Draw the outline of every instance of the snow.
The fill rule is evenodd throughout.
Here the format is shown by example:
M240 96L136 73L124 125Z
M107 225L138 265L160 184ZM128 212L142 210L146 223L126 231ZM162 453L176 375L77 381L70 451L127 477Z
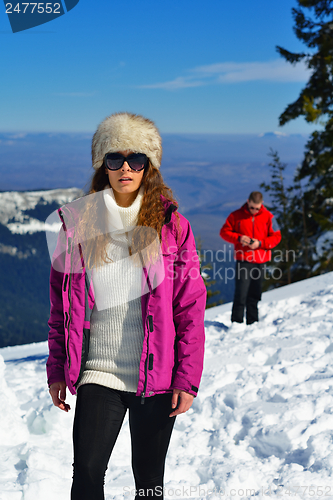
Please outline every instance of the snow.
M82 191L77 188L71 188L67 189L60 189L25 192L14 191L6 192L0 192L0 223L5 225L14 233L23 234L28 232L31 233L38 231L51 230L56 230L56 228L45 227L44 223L31 217L25 215L23 211L35 209L36 205L56 202L60 205L71 202L74 199L82 196ZM13 218L15 222L8 223Z
M0 253L12 255L10 256L16 256L21 259L25 259L31 256L36 254L36 249L32 248L28 249L24 252L18 250L18 248L10 245L5 245L1 243L0 244Z
M207 339L204 371L199 394L190 410L177 418L167 460L165 476L165 498L179 498L241 499L292 498L297 500L332 496L333 434L333 273L317 277L265 293L260 308L260 323L249 326L230 323L231 303L207 310L205 323ZM52 406L46 385L45 365L47 354L47 342L0 349L1 426L0 431L0 500L64 500L69 498L72 469L71 429L76 398L68 394L68 402L73 409L67 414ZM132 498L133 484L130 463L130 443L127 419L120 434L110 462L105 484L106 500Z
M316 252L319 257L322 257L326 250L326 252L331 249L333 241L333 231L326 231L317 239L316 248ZM329 255L331 255L331 251L329 251Z
M30 217L28 220L23 223L11 223L7 224L8 229L14 234L24 234L29 233L31 234L35 232L44 231L49 231L59 233L60 228L62 223L56 224L57 223L49 224L45 223L36 219Z

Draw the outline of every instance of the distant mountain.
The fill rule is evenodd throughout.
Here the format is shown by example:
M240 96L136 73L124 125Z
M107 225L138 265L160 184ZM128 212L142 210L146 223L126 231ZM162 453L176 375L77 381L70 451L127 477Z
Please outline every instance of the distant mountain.
M0 310L0 348L8 345L23 344L47 339L47 323L49 312L49 284L50 260L47 248L45 234L45 220L49 214L62 205L82 195L82 190L74 189L31 192L0 192L0 300L2 306Z
M73 186L85 188L92 174L90 150L91 146L92 133L0 133L0 191L18 190L22 191L42 189L67 188ZM161 171L171 185L174 176L183 178L183 188L180 194L187 191L187 186L191 184L191 175L194 168L204 172L212 165L219 166L232 171L223 180L226 187L233 177L233 171L237 172L238 165L258 165L263 171L268 162L267 154L270 148L278 149L283 161L294 166L301 161L303 151L307 136L303 135L283 136L282 140L270 133L260 136L252 134L163 134L163 155Z
M282 139L282 138L286 140L290 139L301 138L301 140L304 136L301 134L288 134L278 131L274 131L276 132L267 132L259 135L260 138L273 138Z

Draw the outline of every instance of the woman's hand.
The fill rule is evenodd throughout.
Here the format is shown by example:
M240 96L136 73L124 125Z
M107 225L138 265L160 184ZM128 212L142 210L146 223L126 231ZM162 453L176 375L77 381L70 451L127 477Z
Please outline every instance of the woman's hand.
M173 392L171 404L173 409L177 407L178 402L180 397L180 400L178 408L173 411L169 416L172 417L186 412L191 406L193 402L194 396L184 391L182 391L178 389L174 389Z
M54 405L60 409L66 411L67 413L70 409L70 405L66 403L65 404L66 394L66 385L65 381L60 381L62 382L56 382L52 384L49 388L49 392L51 396Z

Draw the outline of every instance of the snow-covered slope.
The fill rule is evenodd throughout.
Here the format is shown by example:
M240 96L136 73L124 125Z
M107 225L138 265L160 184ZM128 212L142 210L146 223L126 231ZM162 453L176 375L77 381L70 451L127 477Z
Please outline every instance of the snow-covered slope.
M333 273L265 293L260 308L261 322L250 327L230 324L230 303L208 310L206 317L206 353L204 373L198 397L188 413L177 418L166 467L165 482L165 498L251 499L278 498L310 499L333 496L332 470L333 458ZM0 349L4 361L0 360L1 411L0 442L0 500L68 500L72 470L71 429L76 398L67 397L73 409L67 415L52 406L46 386L45 365L47 350L46 343ZM133 483L130 465L130 444L127 420L121 432L107 472L105 489L107 499L132 498Z
M13 191L0 193L0 223L6 225L12 233L16 233L23 234L28 232L45 231L45 226L44 222L46 217L42 220L27 216L24 212L34 210L37 205L47 205L55 203L60 206L71 201L76 198L82 195L82 190L75 188L70 188L66 189L58 189L42 191L30 191L23 192Z

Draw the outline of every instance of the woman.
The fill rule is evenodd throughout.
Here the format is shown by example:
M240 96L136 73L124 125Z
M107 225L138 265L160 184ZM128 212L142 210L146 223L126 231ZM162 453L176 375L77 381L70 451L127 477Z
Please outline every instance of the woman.
M50 354L47 363L49 389L54 405L65 411L70 409L66 401L66 387L77 396L73 433L74 452L72 500L104 500L103 486L106 468L125 415L128 408L132 447L132 465L137 493L136 498L163 498L163 483L164 465L175 417L189 409L198 390L203 364L204 329L203 325L206 291L200 273L193 235L188 221L179 214L170 189L166 187L159 171L162 153L161 138L153 122L139 115L119 113L106 118L99 126L92 141L93 177L89 195L59 209L62 228L51 269L51 305L49 343Z

